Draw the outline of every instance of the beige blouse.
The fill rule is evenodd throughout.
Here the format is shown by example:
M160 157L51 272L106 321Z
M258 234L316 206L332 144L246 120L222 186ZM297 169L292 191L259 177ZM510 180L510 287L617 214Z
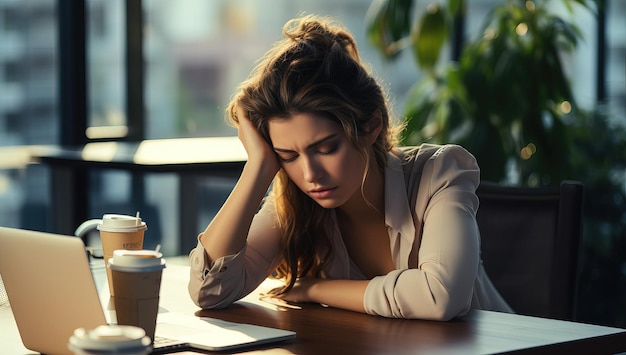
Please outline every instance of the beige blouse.
M472 308L512 312L491 283L480 261L480 238L475 218L479 202L475 192L479 182L479 170L475 158L463 148L455 145L435 145L425 144L418 147L404 148L396 154L390 154L385 172L385 221L388 229L390 246L396 270L370 280L363 299L366 313L388 317L448 320L465 314ZM262 233L251 233L246 245L239 253L221 258L209 265L204 249L200 243L190 252L191 270L189 292L194 302L202 308L222 308L249 294L273 271L280 259L278 241L270 240ZM350 259L334 216L329 229L334 255L328 274L333 279L365 279L363 274ZM273 199L268 198L254 219L251 228L275 228Z

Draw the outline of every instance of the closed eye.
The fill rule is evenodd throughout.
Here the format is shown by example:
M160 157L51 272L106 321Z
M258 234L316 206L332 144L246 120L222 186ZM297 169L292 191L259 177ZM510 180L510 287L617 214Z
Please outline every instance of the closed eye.
M340 146L340 142L336 141L337 134L332 134L308 145L307 150L312 151L316 154L321 155L330 155L334 153L338 150ZM284 163L294 162L298 157L300 155L295 151L283 148L274 147L274 151L275 151L280 161Z
M329 147L319 147L315 152L315 154L322 155L331 155L336 152L339 148L339 144L338 143L327 146ZM286 163L292 162L296 160L299 155L294 153L276 152L281 162Z
M279 159L281 162L286 163L293 162L298 156L299 155L295 154L288 156L288 157L283 154L278 153L277 155Z
M335 143L337 144L333 144L328 147L320 147L322 148L318 149L317 154L322 155L330 155L334 153L338 150L339 146L339 143Z

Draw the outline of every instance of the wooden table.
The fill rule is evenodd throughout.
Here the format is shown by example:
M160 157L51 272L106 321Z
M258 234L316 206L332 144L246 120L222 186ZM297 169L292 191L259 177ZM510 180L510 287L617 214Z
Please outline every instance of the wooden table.
M280 343L246 349L240 353L313 354L486 354L500 353L613 354L626 351L626 330L615 328L486 311L474 311L463 318L448 322L390 319L309 304L294 308L279 305L259 300L258 294L272 286L272 281L265 282L259 289L229 308L222 310L199 310L189 299L186 289L189 269L184 258L170 258L164 273L161 294L161 309L169 311L193 313L198 315L292 330L297 332L296 339ZM21 354L29 353L21 344L9 307L0 307L0 341L2 353ZM106 285L106 280L101 275L96 277L97 284ZM187 354L199 354L199 352L183 352Z
M195 246L195 237L197 233L198 195L197 188L199 179L205 177L215 177L238 178L247 159L246 152L237 137L232 137L221 137L145 140L140 142L102 142L90 143L80 147L51 147L35 152L35 160L50 166L51 172L52 210L50 232L71 235L82 222L92 217L87 215L90 200L89 191L89 172L96 170L122 170L132 173L134 183L131 191L138 206L143 200L143 186L139 175L146 173L176 173L179 178L179 219L178 254L185 254Z
M389 319L314 305L305 305L300 309L271 309L260 305L256 302L241 302L226 310L197 312L198 315L238 322L244 322L296 331L298 339L281 344L268 346L264 349L281 349L284 353L303 354L481 354L507 353L594 354L614 354L626 350L626 330L532 317L485 311L474 311L461 319L448 322L395 319Z

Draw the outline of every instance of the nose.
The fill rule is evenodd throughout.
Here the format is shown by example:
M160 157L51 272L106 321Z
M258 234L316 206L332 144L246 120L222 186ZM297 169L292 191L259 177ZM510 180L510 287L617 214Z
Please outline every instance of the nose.
M313 157L306 157L302 159L303 163L303 175L306 182L315 182L319 180L323 175L323 169L319 162Z

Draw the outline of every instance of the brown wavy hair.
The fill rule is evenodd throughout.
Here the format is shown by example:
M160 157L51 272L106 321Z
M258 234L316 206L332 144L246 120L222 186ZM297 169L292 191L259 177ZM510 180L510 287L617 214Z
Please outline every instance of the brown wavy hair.
M386 164L387 152L393 150L397 142L396 138L400 127L391 127L387 99L384 91L360 60L355 40L343 26L326 17L307 16L288 21L283 27L284 39L275 43L253 70L248 79L239 87L227 109L227 114L233 124L237 125L236 110L241 107L264 138L271 145L268 123L271 119L288 119L296 114L309 113L331 120L340 125L349 141L362 155L366 163L365 176L372 167L383 171ZM273 291L276 295L290 291L298 277L307 276L324 277L326 265L332 257L328 230L330 211L321 207L297 187L281 168L274 179L271 191L275 200L277 222L282 238L282 259L273 275L286 280L285 286ZM382 118L382 129L371 150L361 145L358 139L371 118L380 114ZM370 167L370 150L374 155L376 166Z

